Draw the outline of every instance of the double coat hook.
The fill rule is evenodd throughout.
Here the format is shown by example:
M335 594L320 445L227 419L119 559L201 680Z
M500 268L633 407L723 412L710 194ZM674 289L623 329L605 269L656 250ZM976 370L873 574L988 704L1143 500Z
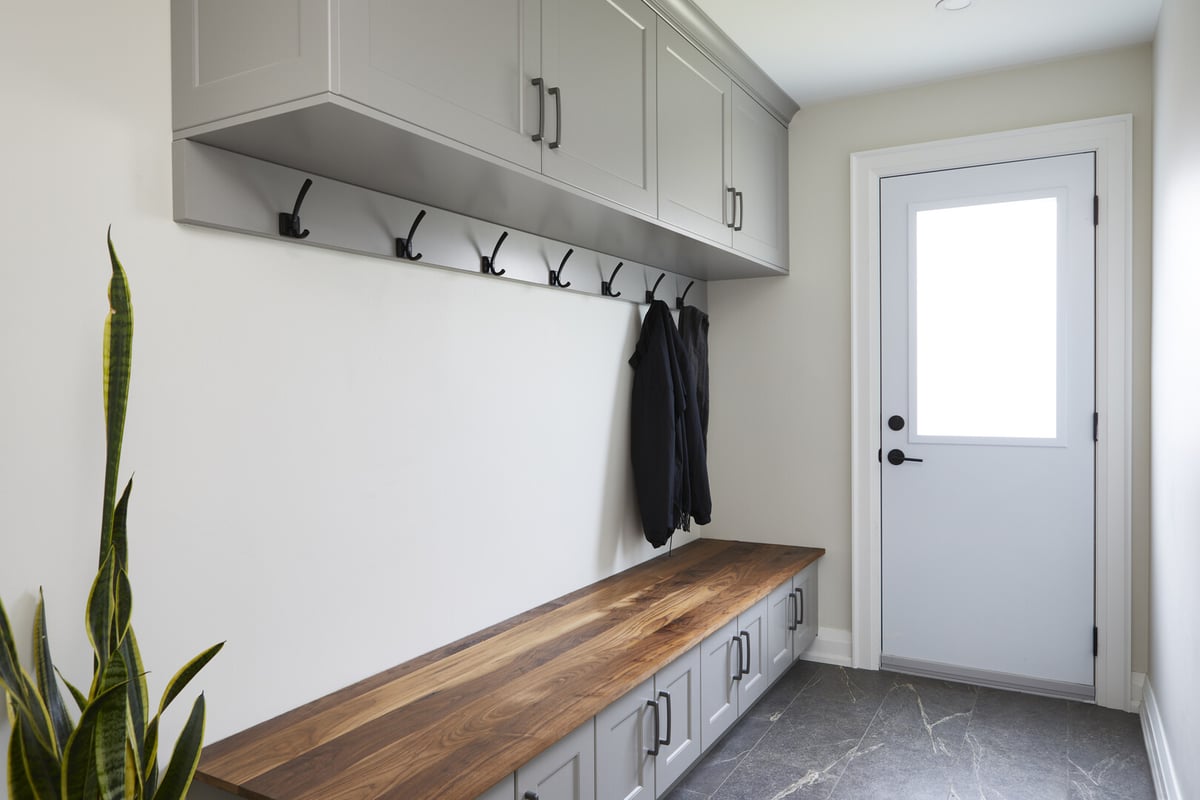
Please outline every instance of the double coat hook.
M655 282L651 290L646 291L645 296L645 301L647 304L654 302L657 289L664 278L666 273L662 273Z
M620 297L622 292L612 292L612 286L618 273L625 262L622 261L616 266L608 280L604 280L602 275L601 290L602 296L615 298Z
M508 232L504 231L499 238L493 250L491 257L486 256L482 256L481 261L481 270L483 274L490 274L500 276L505 274L507 270L503 269L497 271L495 268L496 257L501 246L508 236Z
M313 182L310 178L306 178L296 199L293 210L290 214L286 212L280 212L278 216L278 231L281 236L298 239L303 239L309 236L310 231L306 229L301 231L299 212L302 204Z
M409 260L419 260L423 257L423 253L413 254L413 240L418 226L426 215L426 211L423 208L416 217L411 227L407 238L395 238L395 253L398 258Z
M573 247L567 251L562 260L557 271L551 269L549 272L549 285L562 288L567 288L571 286L570 282L561 283L561 275L567 261L574 252Z
M696 281L692 280L687 286L681 296L677 297L676 301L678 309L682 310L685 306L686 296Z

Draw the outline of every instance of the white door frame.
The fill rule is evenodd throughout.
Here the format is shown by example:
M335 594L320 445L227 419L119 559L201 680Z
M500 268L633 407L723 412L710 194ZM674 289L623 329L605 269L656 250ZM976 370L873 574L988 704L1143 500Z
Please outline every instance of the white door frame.
M1111 117L856 153L851 155L851 360L851 433L852 663L856 668L879 669L881 646L881 489L877 453L880 447L880 285L879 179L909 173L1082 152L1096 152L1096 191L1100 198L1096 250L1096 405L1100 421L1096 458L1095 620L1099 631L1099 653L1096 663L1096 702L1102 706L1131 710L1131 562L1132 256L1132 115Z

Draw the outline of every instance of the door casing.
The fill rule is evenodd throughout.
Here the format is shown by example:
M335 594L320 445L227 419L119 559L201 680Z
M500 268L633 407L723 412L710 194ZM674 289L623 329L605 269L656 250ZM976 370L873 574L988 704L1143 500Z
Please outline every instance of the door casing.
M851 157L851 415L851 482L852 664L858 668L879 669L881 645L881 490L877 453L880 447L880 262L879 179L890 176L1081 152L1096 152L1096 190L1100 199L1096 246L1096 407L1100 416L1096 454L1096 624L1099 634L1096 664L1096 702L1103 706L1131 711L1131 601L1132 463L1131 459L1132 403L1132 115L1124 115L855 153Z

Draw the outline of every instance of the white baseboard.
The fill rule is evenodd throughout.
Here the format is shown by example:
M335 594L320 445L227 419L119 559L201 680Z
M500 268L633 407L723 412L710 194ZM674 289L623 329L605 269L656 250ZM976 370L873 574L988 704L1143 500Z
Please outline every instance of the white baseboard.
M804 660L847 667L851 666L851 636L849 630L819 627L817 637L801 657Z
M1149 678L1144 679L1143 700L1141 710L1142 727L1149 760L1154 779L1157 797L1161 800L1184 800L1176 775L1166 740L1158 707Z
M1128 710L1133 713L1140 713L1142 708L1146 678L1146 673L1132 672L1130 684L1130 706Z

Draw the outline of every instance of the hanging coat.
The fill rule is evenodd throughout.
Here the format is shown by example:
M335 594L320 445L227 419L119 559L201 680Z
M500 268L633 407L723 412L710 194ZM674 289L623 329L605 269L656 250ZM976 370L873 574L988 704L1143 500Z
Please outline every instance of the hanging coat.
M680 309L678 326L688 360L693 370L696 382L696 395L699 405L699 411L703 436L706 446L709 414L709 382L708 347L709 317L705 312L694 306L687 305Z
M687 526L689 518L706 525L711 519L711 500L707 472L705 447L694 371L688 362L682 340L666 302L654 301L647 312L636 349L629 362L635 369L631 414L631 452L635 486L644 534L653 547L663 546L678 527Z

